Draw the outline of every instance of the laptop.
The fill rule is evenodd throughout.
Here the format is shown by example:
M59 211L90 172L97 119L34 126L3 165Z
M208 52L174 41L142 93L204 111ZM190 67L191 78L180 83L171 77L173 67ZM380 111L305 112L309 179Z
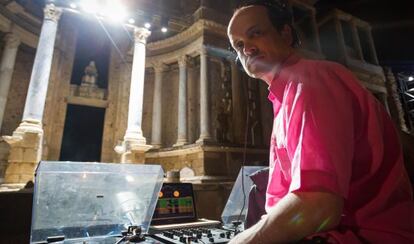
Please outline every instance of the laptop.
M209 220L205 219L198 219L196 209L193 187L191 183L163 183L158 196L158 199L152 219L151 223L150 230L155 231L161 231L178 228L214 227L220 225L220 221Z

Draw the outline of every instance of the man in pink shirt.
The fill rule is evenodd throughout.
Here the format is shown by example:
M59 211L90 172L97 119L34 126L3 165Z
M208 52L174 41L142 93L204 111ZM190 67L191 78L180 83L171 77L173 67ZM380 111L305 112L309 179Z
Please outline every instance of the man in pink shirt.
M400 143L395 129L383 106L366 90L362 87L352 73L339 64L326 61L307 60L299 57L295 52L294 48L299 42L292 26L292 18L286 6L276 1L262 1L258 0L236 10L228 26L228 35L242 65L249 76L264 80L269 86L269 99L273 103L274 119L270 151L270 168L266 202L266 215L255 225L235 237L230 243L282 243L309 240L316 236L329 243L414 243L414 209L411 186L404 168Z

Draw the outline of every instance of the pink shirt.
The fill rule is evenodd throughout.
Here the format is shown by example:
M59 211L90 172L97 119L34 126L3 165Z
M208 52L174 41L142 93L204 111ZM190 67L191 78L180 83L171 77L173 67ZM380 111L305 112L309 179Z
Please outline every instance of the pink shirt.
M270 173L266 201L266 210L275 205L289 192L302 191L329 191L344 197L344 211L340 226L335 230L323 234L335 243L359 243L363 240L372 243L414 243L414 208L411 185L404 167L400 142L392 122L382 105L373 97L371 93L362 87L352 73L339 64L327 61L305 60L292 55L271 83L269 98L273 102L274 120L270 152Z

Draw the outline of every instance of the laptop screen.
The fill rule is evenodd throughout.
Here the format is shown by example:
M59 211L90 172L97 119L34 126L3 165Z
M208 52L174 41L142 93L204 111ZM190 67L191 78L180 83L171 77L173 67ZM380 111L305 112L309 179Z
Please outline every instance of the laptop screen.
M161 189L153 216L151 224L156 225L164 224L181 223L185 222L194 221L197 219L194 199L192 184L190 183L164 183Z

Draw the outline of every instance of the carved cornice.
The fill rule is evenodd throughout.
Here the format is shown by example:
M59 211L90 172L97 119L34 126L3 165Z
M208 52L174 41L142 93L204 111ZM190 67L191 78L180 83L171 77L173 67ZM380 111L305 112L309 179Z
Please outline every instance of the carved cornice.
M160 41L149 43L147 46L148 50L154 50L165 49L171 47L178 46L184 42L184 43L194 39L201 35L203 31L209 31L220 35L227 38L226 30L226 26L220 24L213 21L201 19L195 23L186 30L174 36Z
M4 38L5 44L5 48L7 49L16 48L20 45L21 41L19 37L16 34L12 33L7 33Z
M57 7L53 4L47 4L44 9L44 19L51 20L55 22L59 22L58 21L62 13L62 9Z
M350 14L338 9L333 9L329 14L324 17L318 22L318 26L320 26L324 24L326 22L332 19L336 19L354 23L359 27L365 28L369 30L371 30L372 29L370 24L369 23L358 18Z
M181 56L186 55L190 57L194 57L199 56L199 51L197 51L201 48L202 44L202 38L199 38L199 39L180 49L170 52L154 56L151 56L147 57L147 67L151 67L152 63L157 62L162 62L167 64L177 62L178 58Z
M134 31L135 43L139 43L146 44L147 40L151 33L148 29L144 28L142 28L136 27L135 29L134 27Z
M162 62L158 61L154 61L149 64L153 67L153 68L156 74L157 73L161 73L165 71L170 67Z

